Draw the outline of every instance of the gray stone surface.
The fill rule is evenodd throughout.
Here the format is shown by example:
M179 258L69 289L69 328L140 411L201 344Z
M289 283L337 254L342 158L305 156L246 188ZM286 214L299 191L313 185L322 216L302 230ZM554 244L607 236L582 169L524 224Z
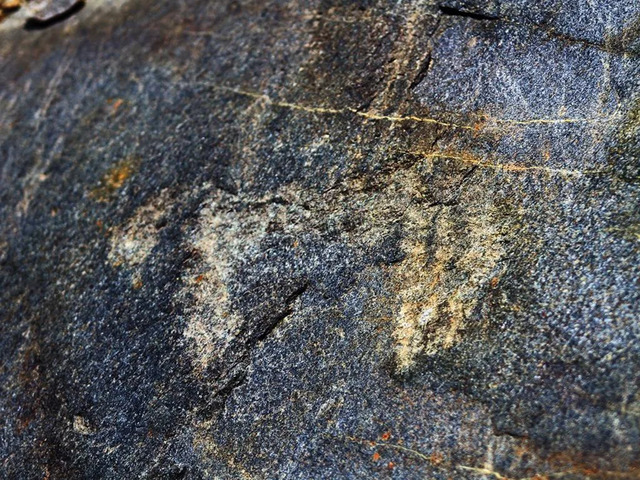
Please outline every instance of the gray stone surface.
M90 2L72 17L39 30L24 29L20 11L0 24L0 477L9 479L182 478L606 479L640 478L640 263L640 3L634 0L527 1L204 1L133 0Z

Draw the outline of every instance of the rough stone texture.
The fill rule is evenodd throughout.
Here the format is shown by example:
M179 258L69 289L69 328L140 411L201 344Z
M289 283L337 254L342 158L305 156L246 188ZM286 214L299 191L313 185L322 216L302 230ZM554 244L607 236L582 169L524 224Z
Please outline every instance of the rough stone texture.
M375 1L95 0L71 18L39 31L24 30L18 16L0 23L0 477L9 479L206 478L584 479L640 478L640 194L640 3L634 0Z

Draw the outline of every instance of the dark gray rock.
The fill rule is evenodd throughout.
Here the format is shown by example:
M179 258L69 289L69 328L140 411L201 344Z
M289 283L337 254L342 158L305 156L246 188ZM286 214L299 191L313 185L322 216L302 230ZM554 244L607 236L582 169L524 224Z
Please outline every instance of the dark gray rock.
M0 23L0 441L0 477L13 479L150 478L391 478L406 479L640 478L640 204L640 4L634 0L476 2L202 1L129 0L92 2L69 18L37 31L25 30L19 17Z

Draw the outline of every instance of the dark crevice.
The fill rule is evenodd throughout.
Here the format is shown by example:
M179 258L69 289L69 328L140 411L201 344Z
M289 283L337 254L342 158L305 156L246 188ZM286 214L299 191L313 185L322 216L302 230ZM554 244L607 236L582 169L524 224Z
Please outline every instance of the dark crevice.
M589 40L583 38L575 37L565 34L554 29L535 24L531 24L531 27L549 36L549 37L571 45L581 45L587 48L591 48L615 55L621 55L638 56L640 52L628 48L623 44L619 42L614 42L610 44L597 42Z
M25 22L24 29L28 31L33 31L42 30L63 22L76 14L85 7L85 1L79 1L67 10L61 13L45 19L30 18Z
M517 440L522 439L528 439L529 435L524 430L524 428L509 424L505 419L498 419L494 417L492 420L492 434L497 437L504 436L510 437Z
M432 57L430 53L429 53L426 58L421 67L412 81L409 87L410 91L414 90L426 77L431 66L432 62Z
M468 18L481 21L492 21L499 20L501 17L485 14L465 11L454 8L449 6L439 5L438 7L440 11L443 15L450 16L455 16L459 17Z
M478 169L478 165L474 165L465 173L464 174L462 179L458 187L462 187L466 180L472 176Z
M626 42L615 39L603 43L577 37L573 37L545 25L529 21L476 12L471 12L444 5L438 5L439 12L445 16L454 16L468 18L479 21L495 21L500 20L515 26L527 28L548 35L549 38L558 40L571 45L581 45L588 48L592 48L615 55L621 55L638 56L640 54L637 50L629 48Z
M216 393L216 397L221 398L227 398L233 390L239 387L245 383L247 379L247 373L248 362L245 356L243 356L237 362L230 366L229 371L232 371L237 368L238 370L227 381Z
M267 207L273 205L290 206L291 202L284 198L279 196L275 196L265 200L246 202L250 208L258 208Z
M248 368L251 361L251 351L255 345L267 338L283 320L293 313L292 303L304 293L309 286L306 282L297 288L284 300L285 308L280 312L270 318L264 331L254 336L250 336L241 348L244 350L239 356L226 370L228 378L222 382L224 384L215 393L211 408L217 410L223 406L234 390L246 383L248 375Z
M292 303L304 293L308 289L308 284L304 283L289 295L286 299L284 303L286 307L285 309L277 314L270 320L266 329L256 337L256 343L262 341L271 334L282 321L293 313Z
M455 206L459 204L459 202L456 198L455 200L443 201L439 201L433 202L427 205L427 208L432 208L442 206L446 207L450 207Z

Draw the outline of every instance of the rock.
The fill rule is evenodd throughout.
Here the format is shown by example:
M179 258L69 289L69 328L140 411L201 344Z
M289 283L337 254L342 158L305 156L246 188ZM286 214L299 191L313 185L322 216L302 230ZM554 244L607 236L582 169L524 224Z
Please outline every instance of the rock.
M638 260L640 235L640 4L634 0L576 2L474 1L223 1L114 0L89 3L74 15L35 31L6 20L0 29L0 307L0 477L25 479L128 478L388 478L409 479L638 478L640 474L640 264Z
M7 11L12 10L19 8L21 4L20 0L3 0L0 4L0 9L3 10Z
M43 22L47 22L64 15L78 5L83 4L83 1L75 0L31 0L26 4L27 14L32 21Z

